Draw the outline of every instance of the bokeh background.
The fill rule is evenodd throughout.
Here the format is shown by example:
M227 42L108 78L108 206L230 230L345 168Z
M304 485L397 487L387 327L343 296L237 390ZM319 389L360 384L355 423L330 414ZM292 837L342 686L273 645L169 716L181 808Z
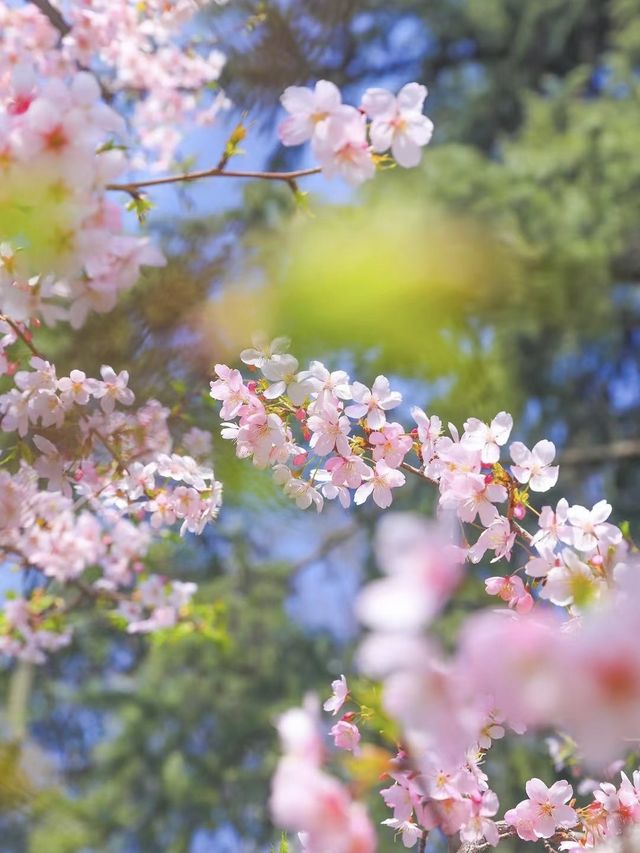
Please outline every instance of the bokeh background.
M215 435L215 474L225 482L225 507L218 524L199 538L166 538L151 554L155 571L199 582L199 601L218 606L220 630L215 636L170 636L153 641L116 634L94 614L86 616L71 647L37 669L24 664L0 670L4 700L0 715L0 851L67 852L194 853L268 850L279 841L267 817L268 780L278 755L273 719L311 689L325 696L330 680L349 670L358 630L350 610L359 585L375 571L370 549L376 507L347 512L331 505L320 515L302 514L277 492L267 475L237 461L217 437L217 415L206 394L213 362L234 360L255 331L289 335L299 359L318 358L367 382L383 371L413 403L456 423L509 409L524 442L549 437L561 448L561 494L582 503L608 496L618 521L640 522L640 217L640 1L632 0L231 0L227 5L205 4L197 23L205 39L216 38L230 59L222 82L234 105L217 128L190 134L181 151L182 164L214 165L239 120L248 130L238 168L308 166L304 152L285 150L274 143L278 96L286 86L331 78L354 103L369 84L397 88L414 78L430 87L427 109L437 129L418 171L388 170L360 192L312 178L304 205L295 202L286 186L218 180L155 192L147 227L169 257L168 267L148 273L112 314L92 317L80 333L51 334L42 345L63 370L80 364L89 375L104 362L130 370L138 397L155 396ZM540 743L521 741L497 746L487 768L506 807L519 800L523 779L551 771ZM439 626L447 643L462 614L482 600L482 565ZM433 512L433 495L417 482L403 489L396 506ZM367 788L375 768L350 768ZM391 850L391 833L383 831L379 849Z

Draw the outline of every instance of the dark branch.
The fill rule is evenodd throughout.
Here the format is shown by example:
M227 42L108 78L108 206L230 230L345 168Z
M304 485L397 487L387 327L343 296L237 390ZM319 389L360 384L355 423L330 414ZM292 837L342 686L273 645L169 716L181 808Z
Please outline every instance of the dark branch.
M58 31L61 37L66 36L71 30L71 26L66 20L60 11L47 0L30 0L47 18L50 22Z

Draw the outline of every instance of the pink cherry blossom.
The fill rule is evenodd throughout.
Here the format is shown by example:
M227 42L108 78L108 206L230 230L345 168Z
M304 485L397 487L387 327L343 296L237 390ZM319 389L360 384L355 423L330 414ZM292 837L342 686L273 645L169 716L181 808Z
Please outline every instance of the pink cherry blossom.
M611 545L617 545L622 540L622 534L618 527L606 522L612 511L611 505L605 500L600 500L591 510L579 505L569 507L567 515L572 528L570 536L570 544L581 551L587 552L601 546L605 550ZM565 532L565 540L568 538Z
M339 679L333 681L331 685L333 693L331 697L325 701L323 708L326 712L330 712L335 716L343 706L348 695L348 686L345 676L341 675Z
M544 546L555 547L560 540L571 544L572 540L572 534L570 526L567 524L569 505L566 498L559 499L555 512L550 506L544 506L541 511L538 522L540 528L533 538L532 544L544 543Z
M461 441L472 449L481 451L481 461L485 464L495 464L500 458L500 447L507 443L513 426L513 420L510 414L503 411L494 417L489 426L476 418L469 418L464 425L464 434Z
M352 387L353 404L346 407L345 412L349 417L357 419L364 418L368 427L373 430L379 430L386 422L385 412L398 406L402 399L400 392L392 392L387 378L383 376L378 376L370 390L359 382L355 382Z
M566 804L573 796L573 789L565 780L554 783L549 789L540 779L535 778L528 781L526 785L526 791L529 799L516 807L516 815L507 812L505 819L510 823L515 818L516 829L524 816L525 834L529 834L529 821L531 831L536 838L551 838L556 832L558 828L569 828L577 823L577 815L574 809Z
M314 90L304 87L291 86L287 88L281 97L282 106L289 113L289 117L282 122L279 128L279 135L283 144L289 146L301 144L313 138L322 128L330 117L340 115L344 109L339 89L332 82L321 80L315 84Z
M405 848L409 848L414 847L423 834L423 829L418 825L408 820L399 820L396 818L390 818L382 821L382 824L391 827L400 835L403 844Z
M407 513L393 513L383 518L378 526L375 543L378 562L387 577L369 583L360 594L357 604L358 615L365 624L377 630L414 632L419 630L441 610L460 581L462 557L454 544L447 540L446 530L434 527L418 516Z
M371 494L376 505L383 509L388 508L392 502L392 489L401 487L406 481L405 474L391 467L383 460L376 462L374 471L370 473L364 483L357 488L353 501L358 505L363 504Z
M369 442L373 447L373 456L374 462L382 459L391 467L396 468L400 466L412 446L411 436L405 434L404 429L400 423L389 423L382 426L378 432L374 432L369 435Z
M469 550L469 555L472 562L477 563L482 559L487 550L492 550L496 553L491 562L495 562L503 558L509 560L516 537L515 533L512 529L509 520L503 517L497 517L486 530L481 533L477 541Z
M359 745L361 737L360 732L357 726L351 722L343 719L337 722L330 730L330 734L334 739L334 743L337 748L353 752L355 754L359 754Z
M548 571L544 587L540 593L540 598L547 599L559 606L567 606L575 601L579 604L587 603L599 594L602 581L596 577L590 567L579 559L576 553L567 548L562 551L561 560Z
M532 490L542 492L549 490L556 484L558 477L558 466L551 465L555 455L555 447L552 441L545 440L540 441L530 450L520 442L511 443L510 450L511 456L515 464L511 466L513 474L520 483L529 485Z
M245 364L261 369L274 358L287 352L290 345L290 340L286 337L278 337L270 341L263 335L258 334L253 336L253 346L241 351L240 358Z
M421 444L421 455L424 462L428 463L434 455L435 444L442 432L442 424L440 418L434 415L430 417L421 409L414 406L411 410L411 415L417 425L418 438Z
M326 469L331 475L332 483L338 486L345 485L352 489L356 489L361 485L362 481L368 479L371 475L371 468L357 455L346 455L348 456L334 457L330 458L326 464Z
M508 603L509 607L515 608L518 613L526 613L530 611L534 604L531 594L527 591L521 578L515 574L507 577L494 577L488 578L485 582L486 592L490 595L497 595L504 601Z
M390 91L378 88L368 89L364 94L362 100L362 108L372 121L370 133L374 151L382 153L390 149L396 162L405 169L417 166L421 157L421 150L431 139L433 132L433 123L422 112L424 101L427 95L427 88L416 83L409 83L402 88L395 98Z
M326 402L320 410L316 409L317 413L308 418L307 425L312 434L309 445L318 456L325 456L335 450L344 457L348 457L352 454L348 438L351 431L351 424L348 417L340 412L339 408Z
M116 401L126 406L131 405L134 399L134 394L128 387L129 375L128 371L124 370L117 374L110 366L104 365L101 368L102 382L96 382L93 391L93 395L96 399L100 399L102 409L107 413L113 412Z
M221 415L223 419L235 418L243 407L249 404L251 396L243 381L242 376L238 370L232 370L225 365L217 364L214 369L219 379L210 382L210 396L214 399L223 401Z
M306 397L311 386L307 381L301 380L298 374L298 361L291 354L276 354L263 365L262 370L263 374L271 383L264 392L264 396L268 399L274 399L286 394L294 405L300 405Z
M499 803L496 794L492 791L486 791L471 797L471 805L472 809L470 817L460 830L460 840L472 843L478 843L485 839L493 848L499 844L499 834L497 825L491 818L498 812Z
M375 175L375 166L368 143L365 116L353 108L345 108L340 114L331 116L314 138L313 152L326 178L340 177L353 186L358 186Z

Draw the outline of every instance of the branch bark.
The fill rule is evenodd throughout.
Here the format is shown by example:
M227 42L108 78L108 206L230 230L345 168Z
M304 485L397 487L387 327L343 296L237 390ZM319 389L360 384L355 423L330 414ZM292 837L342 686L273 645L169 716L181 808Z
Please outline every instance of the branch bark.
M216 167L211 169L185 173L177 175L172 175L154 179L121 183L113 183L106 186L107 190L126 192L133 196L138 196L141 190L150 187L180 183L186 183L202 179L214 177L221 177L247 179L257 179L282 182L295 187L295 181L300 178L320 173L321 169L317 167L284 172L227 170L223 168Z
M71 30L71 26L66 20L60 11L47 0L31 0L31 3L37 7L47 18L53 26L57 29L60 34L61 38L67 35Z
M296 572L303 568L328 556L331 551L348 541L360 531L360 527L356 524L352 524L329 534L313 552L298 561L291 566L292 571Z
M617 440L607 444L569 448L560 453L559 464L564 465L573 465L578 466L583 465L598 464L603 462L614 461L640 456L640 439Z

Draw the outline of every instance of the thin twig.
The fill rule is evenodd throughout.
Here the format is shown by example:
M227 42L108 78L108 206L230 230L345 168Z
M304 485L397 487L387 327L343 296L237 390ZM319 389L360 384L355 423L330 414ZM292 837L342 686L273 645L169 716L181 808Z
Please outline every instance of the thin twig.
M295 181L300 178L320 173L321 169L317 167L283 172L227 170L223 168L216 167L211 169L166 176L159 178L123 183L113 183L106 186L107 190L126 192L133 196L137 195L141 189L157 186L188 182L214 177L221 177L247 179L257 179L287 183L291 187L297 189Z
M6 315L4 314L0 314L0 320L6 323L25 344L34 355L44 359L44 356L38 350L33 343L29 332L29 335L21 329L18 323Z
M357 524L352 524L329 534L314 551L291 566L291 569L295 572L324 558L335 548L346 542L359 532L360 528Z
M560 453L559 462L562 466L576 466L594 464L640 456L640 441L633 439L622 439L607 444L568 448Z

